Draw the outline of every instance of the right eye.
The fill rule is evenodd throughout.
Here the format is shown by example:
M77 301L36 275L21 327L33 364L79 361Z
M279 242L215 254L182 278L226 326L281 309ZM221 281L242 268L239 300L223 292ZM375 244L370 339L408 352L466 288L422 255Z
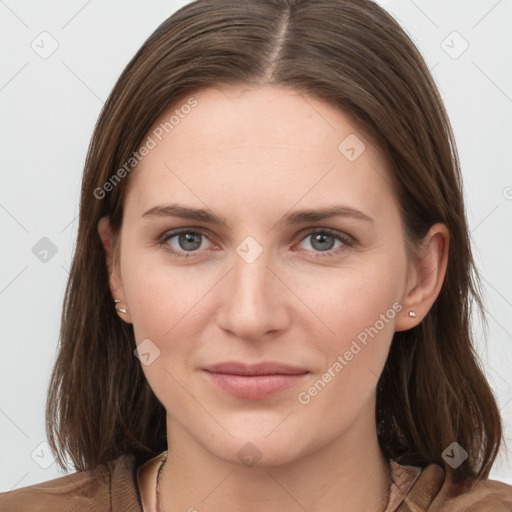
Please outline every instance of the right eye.
M202 248L204 249L204 240L208 238L204 232L187 228L182 228L165 233L160 240L160 244L164 246L169 252L177 257L183 257L187 258L192 257L194 253L199 252L198 250Z

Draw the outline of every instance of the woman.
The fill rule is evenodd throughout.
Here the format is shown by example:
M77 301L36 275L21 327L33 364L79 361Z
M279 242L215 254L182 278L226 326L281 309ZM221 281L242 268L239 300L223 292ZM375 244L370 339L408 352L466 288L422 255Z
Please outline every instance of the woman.
M396 22L374 2L357 0L210 0L190 3L165 21L145 43L121 75L98 120L85 166L78 238L63 313L60 352L53 372L47 406L48 440L62 468L68 454L78 473L0 495L0 510L200 511L204 510L415 511L511 510L512 487L487 479L503 435L496 400L479 367L471 342L470 319L472 301L482 308L466 222L460 173L450 125L435 85L417 49Z

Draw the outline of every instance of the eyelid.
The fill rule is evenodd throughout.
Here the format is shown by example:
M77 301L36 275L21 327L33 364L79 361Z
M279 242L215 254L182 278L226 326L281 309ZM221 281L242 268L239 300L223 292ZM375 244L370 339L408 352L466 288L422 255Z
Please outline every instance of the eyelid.
M310 235L317 232L324 233L328 234L340 240L348 245L350 244L354 244L358 241L354 237L343 231L338 230L333 228L326 228L319 226L317 227L308 228L301 236L302 236L301 240Z
M165 231L157 240L160 243L166 242L171 238L180 234L189 232L198 233L204 236L210 240L210 236L209 230L203 227L185 226L186 227L181 227Z

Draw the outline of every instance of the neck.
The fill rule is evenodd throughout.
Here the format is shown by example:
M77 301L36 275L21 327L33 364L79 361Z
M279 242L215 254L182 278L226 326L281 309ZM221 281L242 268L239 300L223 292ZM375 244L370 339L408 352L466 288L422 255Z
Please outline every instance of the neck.
M169 450L167 460L161 472L159 498L161 511L179 510L194 511L203 510L229 512L241 510L256 512L279 509L292 511L325 512L372 510L380 512L386 510L390 481L389 464L380 450L373 422L364 430L363 425L355 424L343 436L285 464L248 467L220 459L207 451L184 431L171 424L168 417L167 425Z

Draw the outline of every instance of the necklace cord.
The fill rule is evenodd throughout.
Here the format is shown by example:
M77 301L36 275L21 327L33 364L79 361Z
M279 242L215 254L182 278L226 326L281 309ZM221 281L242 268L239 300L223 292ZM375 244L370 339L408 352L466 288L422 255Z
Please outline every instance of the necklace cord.
M156 484L156 506L157 512L165 512L160 508L159 497L159 490L161 473L167 460L168 454L167 452L159 467L157 475ZM391 460L389 460L389 485L387 495L385 498L385 505L383 511L385 512L389 506L391 499L392 490L391 489L394 483L393 470L393 464Z
M157 482L156 487L156 501L155 499L157 512L162 512L162 510L159 503L159 489L161 473L164 466L167 460L168 454L167 452L163 460L160 465L159 469L158 470L156 482Z

